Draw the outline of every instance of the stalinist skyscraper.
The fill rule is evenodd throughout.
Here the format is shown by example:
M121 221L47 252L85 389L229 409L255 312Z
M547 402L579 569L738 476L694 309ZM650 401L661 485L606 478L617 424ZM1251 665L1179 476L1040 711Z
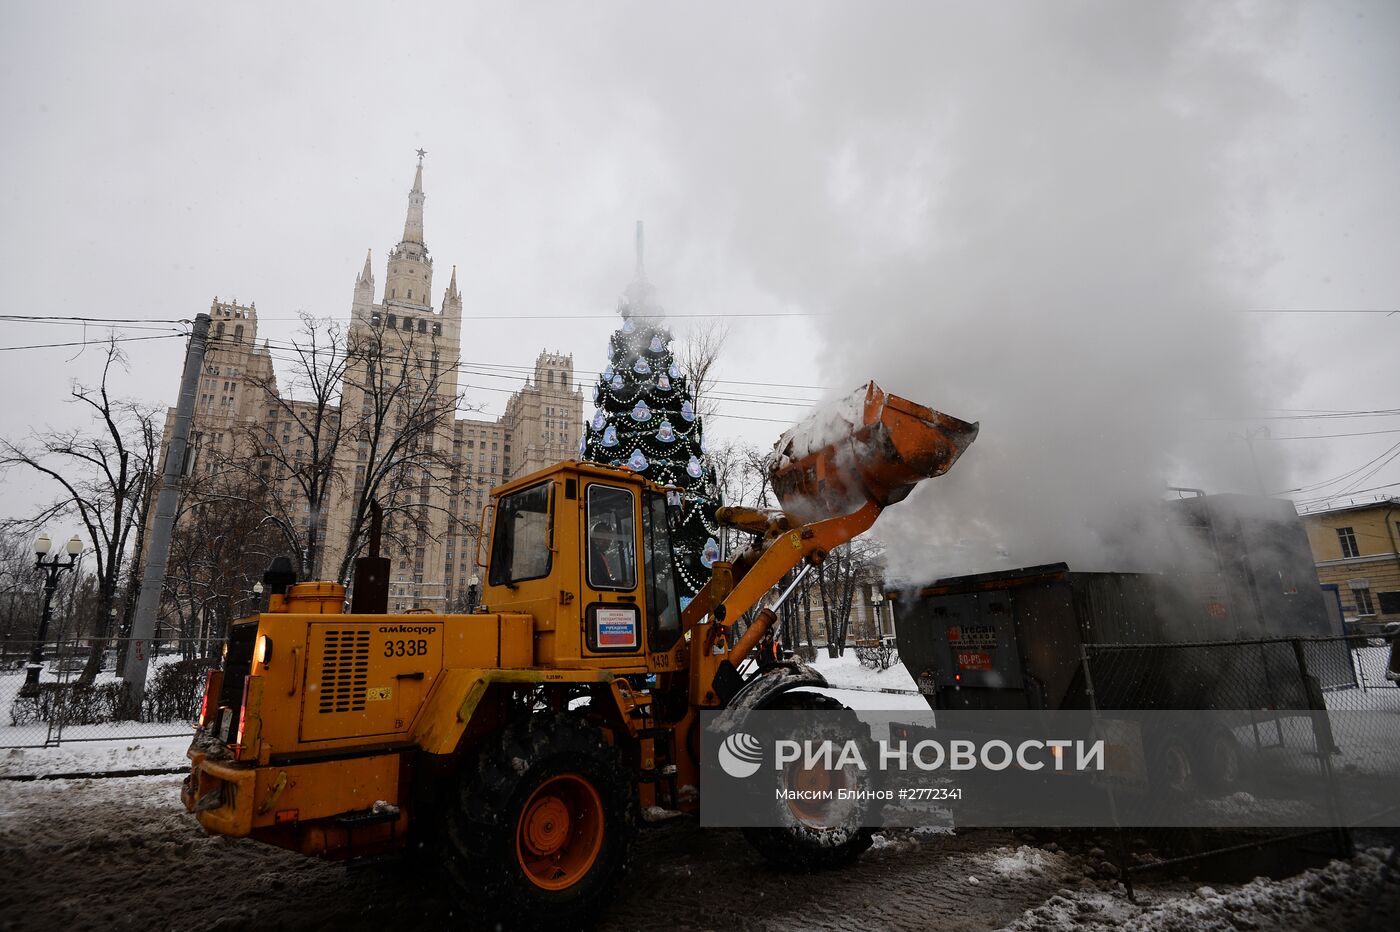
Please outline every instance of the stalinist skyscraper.
M472 604L479 519L490 487L575 455L583 423L583 400L569 355L542 350L497 418L458 418L456 402L460 388L463 304L455 266L437 307L432 303L434 263L425 239L424 153L420 150L401 238L389 252L382 290L378 290L370 254L354 284L346 344L369 352L352 352L344 373L339 406L324 414L341 429L332 462L335 479L324 514L313 514L299 490L295 466L316 460L317 452L297 421L313 422L320 416L276 386L273 351L259 341L257 307L215 299L211 312L214 323L193 422L194 468L203 476L257 474L266 483L278 523L321 531L319 553L306 572L348 583L347 548L363 551L367 535L365 487L375 488L387 522L380 553L391 560L389 608L460 612ZM279 444L277 462L258 457L253 437L263 444ZM385 457L386 446L416 434L417 444ZM428 432L408 429L426 411L433 426ZM495 368L488 386L495 388L503 370ZM165 447L173 424L173 408L167 417Z
M452 468L445 461L451 452L458 380L462 309L455 268L438 308L432 304L433 262L424 236L423 154L420 150L401 240L389 253L382 299L376 303L371 254L354 286L348 344L376 343L379 352L359 355L346 371L341 406L342 418L357 425L358 436L344 436L336 457L336 472L341 481L328 521L323 575L333 573L342 562L368 469L375 469L374 444L381 450L396 439L397 430L418 411L448 407L419 467L399 467L392 476L378 476L381 502L389 507L384 553L391 561L391 591L412 605L442 611L445 604L444 555L451 519ZM375 425L373 413L383 411L383 424Z

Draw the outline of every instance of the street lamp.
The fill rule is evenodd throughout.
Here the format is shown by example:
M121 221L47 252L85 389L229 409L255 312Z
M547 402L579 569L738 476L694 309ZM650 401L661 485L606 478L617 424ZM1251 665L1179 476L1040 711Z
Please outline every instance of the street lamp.
M871 600L875 622L875 633L877 638L884 638L883 624L883 620L881 616L881 606L885 599L882 593L877 586L872 586Z
M479 596L479 588L480 580L478 575L474 574L469 579L468 604L468 612L474 612L476 608Z
M44 560L53 545L47 533L41 533L33 544L36 557L36 568L46 572L43 610L36 640L32 649L27 667L26 681L19 693L25 697L37 696L39 691L39 677L43 659L43 646L51 619L52 599L57 587L59 575L64 570L73 568L82 549L82 542L76 534L68 542L65 548L67 559L65 563L61 555L49 560Z

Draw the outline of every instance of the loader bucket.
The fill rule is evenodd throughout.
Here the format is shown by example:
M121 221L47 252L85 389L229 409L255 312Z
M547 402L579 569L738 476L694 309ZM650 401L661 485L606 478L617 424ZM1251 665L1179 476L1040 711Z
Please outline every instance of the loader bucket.
M872 381L839 403L823 409L780 436L769 464L769 479L783 509L808 522L849 514L870 503L885 507L905 499L920 481L945 473L977 436L978 426L887 393Z

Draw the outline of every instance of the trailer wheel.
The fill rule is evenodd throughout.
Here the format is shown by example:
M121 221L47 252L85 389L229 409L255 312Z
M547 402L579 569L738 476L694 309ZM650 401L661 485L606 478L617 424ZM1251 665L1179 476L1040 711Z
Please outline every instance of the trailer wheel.
M834 867L851 862L872 845L873 829L862 827L861 822L872 803L862 803L851 807L840 821L833 821L826 806L796 801L775 801L774 820L783 824L771 827L750 827L742 830L746 839L769 863L786 870L809 871ZM828 736L841 740L859 731L858 723L849 709L831 697L815 693L794 691L781 694L764 710L788 710L842 713L851 721L831 726ZM832 789L833 776L824 771L806 771L794 766L785 775L785 786L803 789ZM876 752L873 746L862 750L866 760L874 760Z
M570 715L538 715L509 726L487 742L474 761L464 761L462 783L445 821L444 868L469 915L485 919L485 927L575 929L596 919L612 895L625 867L637 824L632 775L600 731Z
M1218 727L1210 737L1203 755L1201 770L1202 781L1208 789L1217 793L1226 794L1233 791L1239 782L1242 764L1239 743L1230 731Z
M1149 767L1150 780L1156 790L1169 797L1180 797L1189 795L1195 791L1198 781L1197 769L1187 742L1180 735L1169 733L1160 738L1151 752Z

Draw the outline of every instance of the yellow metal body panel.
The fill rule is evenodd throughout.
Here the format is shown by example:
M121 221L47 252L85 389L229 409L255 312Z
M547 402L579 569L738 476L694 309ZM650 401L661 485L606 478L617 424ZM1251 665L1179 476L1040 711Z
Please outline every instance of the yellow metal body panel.
M377 801L399 804L399 755L391 754L316 763L256 768L211 761L196 751L189 755L193 763L191 782L182 793L188 808L209 792L222 787L222 805L196 814L199 823L212 833L243 837L249 835L255 828L275 826L278 812L296 811L296 820L303 822L371 808Z
M261 698L246 726L243 759L267 759L271 755L407 742L446 671L529 667L533 653L531 616L515 614L417 615L296 615L273 613L258 617L259 635L269 637L273 646L266 663L253 663L251 684L259 686ZM448 702L460 703L464 691Z

